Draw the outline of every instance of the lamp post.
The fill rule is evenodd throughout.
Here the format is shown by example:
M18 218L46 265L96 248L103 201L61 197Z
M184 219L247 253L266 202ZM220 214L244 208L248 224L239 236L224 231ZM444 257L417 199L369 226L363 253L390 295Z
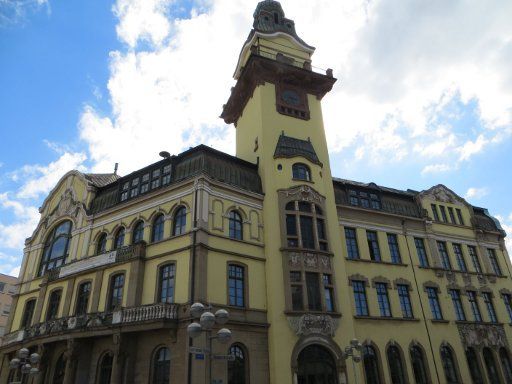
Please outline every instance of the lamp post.
M30 351L26 348L23 348L18 351L18 357L11 359L10 364L10 370L16 370L14 380L18 380L17 370L21 367L21 376L18 381L11 382L11 384L18 383L22 383L26 376L31 377L36 376L39 372L39 368L32 366L38 364L40 360L39 354L33 353L29 355Z
M345 347L344 353L343 356L346 361L349 358L351 358L354 372L355 382L357 384L358 382L357 376L357 372L355 364L360 362L362 358L361 351L363 347L361 343L356 339L352 339L349 346ZM356 353L359 352L359 354Z
M212 340L217 339L220 343L225 344L231 340L231 331L225 327L218 330L215 336L212 336L212 329L215 324L223 325L226 324L229 319L229 314L227 310L223 309L218 309L214 315L211 311L210 313L211 307L206 307L201 303L194 303L190 309L191 316L195 319L199 319L199 323L195 322L191 323L187 328L188 335L192 338L197 338L204 332L206 336L206 341L207 349L205 355L209 355L209 359L207 373L207 383L211 384L212 368Z

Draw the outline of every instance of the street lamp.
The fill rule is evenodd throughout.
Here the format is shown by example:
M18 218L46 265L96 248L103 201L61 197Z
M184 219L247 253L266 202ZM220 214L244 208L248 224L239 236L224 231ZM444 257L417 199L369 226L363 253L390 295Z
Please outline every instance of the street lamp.
M14 379L18 380L17 373L19 368L21 372L21 377L19 378L19 382L23 382L23 381L26 376L33 377L39 373L39 369L32 366L38 364L40 360L39 354L33 353L29 355L30 351L26 348L23 348L18 351L18 357L12 358L9 365L11 370L15 370L15 374Z
M195 320L199 319L199 323L195 322L191 323L187 328L187 332L190 338L198 338L203 332L206 334L207 344L208 348L206 352L210 355L207 383L210 384L212 375L211 371L212 361L212 340L217 339L220 343L225 344L231 340L232 335L230 330L226 328L222 328L216 332L216 336L211 335L214 324L222 325L226 324L229 319L229 312L224 309L219 309L214 314L210 311L212 307L206 307L201 303L194 303L190 308L190 313Z
M360 362L362 358L362 354L361 353L363 346L357 339L352 339L349 346L345 347L344 353L343 356L346 361L349 357L351 358L354 372L355 382L357 384L358 382L357 377L357 373L356 369L355 364ZM359 352L359 354L356 353Z

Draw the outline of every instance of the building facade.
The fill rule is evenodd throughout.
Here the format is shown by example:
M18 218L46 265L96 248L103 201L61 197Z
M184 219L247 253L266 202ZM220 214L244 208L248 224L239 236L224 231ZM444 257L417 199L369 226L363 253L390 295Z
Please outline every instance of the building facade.
M511 351L512 297L511 265L504 243L505 231L485 209L473 206L441 184L424 191L394 189L332 177L320 103L336 81L330 69L322 73L313 69L311 59L314 49L297 35L293 21L286 18L278 1L261 1L255 10L253 28L241 50L234 76L236 83L220 117L236 128L236 157L202 146L163 159L124 177L113 174L85 174L72 170L59 181L42 205L40 223L26 243L18 290L1 351L0 384L14 379L17 372L9 369L9 361L22 346L42 356L36 383L206 383L206 371L211 369L214 382L232 384L250 383L337 384L358 382L375 383L512 383ZM191 347L205 347L205 339L189 339L185 328L191 323L190 304L198 302L230 310L228 326L234 335L229 345L214 343L213 353L235 356L227 362L189 353ZM347 348L355 338L360 342L351 357Z
M16 292L17 278L4 274L0 274L0 339L4 335L9 316L11 311L12 297ZM1 340L0 343L1 346Z

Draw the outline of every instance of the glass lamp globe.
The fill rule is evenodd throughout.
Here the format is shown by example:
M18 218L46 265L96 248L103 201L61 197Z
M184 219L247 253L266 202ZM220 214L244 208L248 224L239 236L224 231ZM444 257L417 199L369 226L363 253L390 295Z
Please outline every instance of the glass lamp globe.
M10 362L10 368L13 369L17 369L20 363L20 359L16 358L13 358Z
M18 355L20 359L25 359L27 358L29 354L29 350L27 348L23 348L19 350Z
M215 312L215 314L216 322L221 325L222 325L226 324L229 319L229 314L227 310L223 309L220 309Z
M230 330L226 328L221 328L217 333L218 338L219 342L224 344L225 343L229 342L231 339L231 332Z
M192 304L190 308L190 313L192 317L196 319L200 318L204 311L204 305L201 303L197 302L193 304Z
M28 364L24 364L21 368L22 373L26 374L30 372L31 368L32 368L30 364L26 363Z
M36 353L32 353L30 356L30 361L32 364L36 364L40 361L40 357L39 354Z
M202 330L202 328L200 324L194 322L188 325L187 330L188 335L192 338L196 338L197 337L201 334Z
M34 376L38 374L39 373L39 369L35 367L34 367L30 369L29 375Z
M211 330L215 323L215 316L213 313L209 312L205 312L201 315L200 319L200 323L204 330Z

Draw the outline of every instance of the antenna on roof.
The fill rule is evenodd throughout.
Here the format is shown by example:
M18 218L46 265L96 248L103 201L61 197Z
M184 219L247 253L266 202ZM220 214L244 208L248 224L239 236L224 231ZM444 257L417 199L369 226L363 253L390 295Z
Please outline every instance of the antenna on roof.
M117 175L118 165L119 165L116 161L114 168L114 175Z
M160 153L159 151L159 156L160 156L165 159L170 158L170 156L171 156L169 152L165 151L161 151Z

